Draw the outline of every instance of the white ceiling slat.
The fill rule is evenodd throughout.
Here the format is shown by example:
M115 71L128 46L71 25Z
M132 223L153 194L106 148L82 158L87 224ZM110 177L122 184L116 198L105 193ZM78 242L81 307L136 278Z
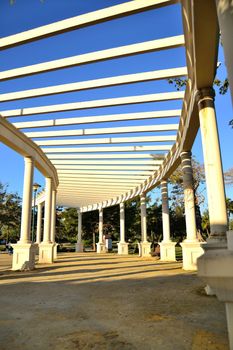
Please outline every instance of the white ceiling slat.
M93 165L114 165L118 164L125 165L142 165L146 166L151 165L155 165L162 164L163 162L163 160L116 160L69 160L63 159L65 160L53 160L52 162L55 166L60 164L65 165L65 164L76 165L74 164L83 165L88 165L86 166Z
M151 171L144 171L146 170L138 171L138 170L133 172L128 170L129 171L119 171L103 170L102 171L98 170L91 170L91 173L91 174L108 175L130 175L132 176L133 174L138 175L152 175L153 172ZM82 174L88 174L90 173L87 169L85 170L70 170L66 169L60 170L58 168L58 174L70 174L68 173L75 174L75 173Z
M15 127L20 129L31 128L49 127L58 126L72 125L87 124L98 123L119 121L138 120L148 119L161 118L180 117L181 113L180 108L175 110L153 111L145 112L131 113L127 113L107 115L93 116L81 117L65 118L45 120L24 122L18 122L12 123Z
M125 153L115 154L104 153L100 154L85 154L85 159L147 159L145 160L157 158L158 154L135 154L129 153L123 154ZM57 154L52 154L48 153L47 156L50 160L55 159L82 159L84 158L82 154L69 154L65 153ZM164 155L159 154L159 157Z
M119 85L136 83L141 82L145 82L164 79L173 78L187 75L187 67L181 67L177 68L167 69L131 74L91 80L78 82L47 87L27 90L8 93L0 94L0 102L12 101L29 98L35 97L39 97L70 92L80 91L84 90L114 86Z
M143 0L134 0L121 4L109 7L88 13L62 20L49 24L15 34L6 37L0 38L0 49L8 48L14 46L44 38L76 29L110 20L114 18L117 18L144 11L156 8L161 6L165 6L170 5L177 2L173 0L147 0L146 2Z
M54 140L35 140L35 143L40 146L45 146L76 145L80 145L105 144L109 144L130 143L137 143L156 142L175 141L176 139L176 135L153 136L149 136L145 135L146 136L142 136L134 137L136 136L126 137L122 137L100 138L96 138L92 139L88 138L88 139L81 138L77 139Z
M111 134L134 133L154 132L167 131L171 131L178 130L179 124L160 124L158 125L135 126L115 127L108 128L84 129L73 130L51 131L28 132L25 132L25 135L33 139L37 138L56 137L76 136L93 135Z
M1 116L6 118L9 117L19 117L31 115L40 114L77 110L115 106L124 105L143 103L165 101L174 100L178 100L183 99L184 95L184 91L177 91L175 92L167 92L152 94L132 96L121 97L98 100L85 101L79 102L51 105L36 107L32 107L10 110L0 111Z
M136 165L138 166L130 165L84 165L64 165L60 164L62 165L57 165L55 166L57 170L69 169L70 170L88 170L86 171L93 170L139 170L146 170L144 169L151 170L155 170L159 168L159 166L157 165Z
M38 74L43 72L47 72L59 69L82 65L116 58L125 57L132 55L139 54L172 48L180 47L184 45L184 37L185 36L181 35L171 37L159 39L133 44L102 50L64 58L23 67L13 69L0 72L0 79L1 81Z
M165 151L170 150L172 146L170 145L151 145L147 146L135 146L105 147L89 147L69 148L53 148L55 147L47 148L42 148L42 149L45 154L54 153L88 153L109 152L131 152L158 151Z

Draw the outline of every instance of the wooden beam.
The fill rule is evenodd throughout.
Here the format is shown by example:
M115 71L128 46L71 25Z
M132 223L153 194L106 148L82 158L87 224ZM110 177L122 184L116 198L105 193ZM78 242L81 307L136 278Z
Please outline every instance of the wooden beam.
M147 146L125 146L115 147L109 146L111 147L89 147L69 148L57 148L53 147L49 148L42 148L42 151L47 154L52 153L88 153L109 152L131 152L158 151L163 151L170 150L172 146L168 145L151 145Z

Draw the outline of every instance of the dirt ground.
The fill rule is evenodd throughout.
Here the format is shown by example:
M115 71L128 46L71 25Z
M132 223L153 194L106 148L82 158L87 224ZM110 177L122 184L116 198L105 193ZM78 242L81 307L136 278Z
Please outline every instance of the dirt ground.
M57 262L52 265L40 265L32 272L19 272L5 271L11 267L10 257L6 254L0 254L0 350L7 350L75 350L164 350L224 350L228 349L227 331L224 305L215 298L206 296L203 292L204 283L197 278L195 273L189 273L182 271L180 263L163 263L152 258L144 259L133 256L123 258L113 254L99 255L92 253L68 253L59 255Z

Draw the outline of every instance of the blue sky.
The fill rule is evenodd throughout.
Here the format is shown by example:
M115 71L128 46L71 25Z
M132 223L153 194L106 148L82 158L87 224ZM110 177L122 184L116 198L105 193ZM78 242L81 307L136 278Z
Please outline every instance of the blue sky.
M11 49L1 52L0 59L1 70L5 70L51 60L114 47L170 36L182 34L179 4L165 8L140 14L85 28ZM165 51L152 53L65 69L60 71L41 74L30 77L1 82L1 93L65 83L138 72L177 67L185 65L184 48L170 50L169 55ZM52 22L109 6L125 2L121 0L58 0L46 0L42 3L38 0L17 0L12 7L7 0L0 0L0 19L1 23L0 36L2 37ZM146 94L164 91L173 91L174 87L166 81L161 81L127 85L124 86L93 90L7 103L2 103L1 110L33 106L115 97ZM233 166L233 131L228 124L229 120L233 118L229 91L225 96L220 96L216 89L216 107L224 171ZM0 181L9 184L9 189L22 195L23 183L23 158L0 143ZM180 108L180 102L174 101L165 103L124 106L124 112L145 111L153 109L165 109ZM70 117L74 116L97 115L113 113L122 113L122 107L113 107L104 109L77 111L72 111L63 115ZM203 162L200 133L198 133L193 149L193 153L198 161ZM223 53L220 47L219 61L222 63L218 71L218 77L223 80L226 76ZM44 177L36 170L34 181L44 185ZM39 116L34 116L35 120L54 118L54 114ZM227 187L227 195L233 198L233 190ZM19 121L28 120L24 117L16 120ZM63 117L62 112L58 116Z

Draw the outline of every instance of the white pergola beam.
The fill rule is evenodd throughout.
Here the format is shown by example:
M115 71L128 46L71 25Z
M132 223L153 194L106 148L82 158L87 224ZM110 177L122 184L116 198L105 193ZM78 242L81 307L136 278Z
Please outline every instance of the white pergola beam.
M88 165L86 166L93 165L114 165L118 164L125 165L142 165L146 166L151 165L159 165L163 163L163 160L120 160L122 159L116 160L69 160L63 159L65 160L53 160L52 162L54 166L62 164L63 165L67 164L72 165Z
M128 45L84 54L69 57L50 61L42 63L27 66L4 71L0 72L0 81L22 77L29 76L34 74L43 73L59 69L82 65L112 59L150 52L183 46L184 44L184 37L185 36L181 35L165 38L153 40L145 42Z
M64 165L60 164L62 165L55 165L55 168L58 170L68 169L71 170L88 170L86 171L93 170L155 170L159 168L159 166L157 165L139 165L135 166L131 165L107 165Z
M129 153L123 154L125 153L115 154L104 153L100 154L85 154L85 160L86 159L94 159L92 160L99 159L146 159L144 160L152 159L156 159L157 156L160 160L160 157L164 157L164 155L162 154L135 154ZM62 154L47 154L47 156L50 160L55 159L83 159L84 157L82 154L71 154L63 153L65 154L60 153Z
M5 118L10 117L19 117L31 115L49 113L69 111L74 110L78 110L94 108L98 108L114 106L134 104L143 103L165 101L174 100L178 100L183 99L184 95L184 91L178 91L174 92L170 92L151 94L145 95L131 96L121 97L99 100L95 100L78 102L62 104L44 106L36 107L32 107L21 109L10 110L0 111L0 115Z
M10 47L45 38L84 27L111 20L111 19L123 17L129 15L146 11L164 6L170 5L176 3L176 1L168 0L147 0L146 2L143 0L134 0L121 4L109 7L88 13L73 17L46 25L42 26L23 32L5 37L0 39L0 50L5 49Z
M149 136L145 135L146 136L142 136L134 137L136 136L126 137L122 137L100 138L96 138L92 139L88 138L89 139L81 138L77 139L55 140L35 140L35 143L40 146L52 146L77 145L108 144L132 143L160 142L173 141L177 140L176 139L176 135L153 136Z
M96 128L72 130L49 131L29 132L24 132L27 137L35 139L36 138L59 137L75 136L94 135L108 134L137 133L151 132L170 131L178 130L179 124L160 124L156 125L136 126L115 127L109 128Z
M17 129L49 127L69 125L90 124L96 123L111 122L117 121L140 120L148 119L163 118L180 117L181 113L181 109L175 109L177 110L154 111L134 113L119 114L107 115L93 116L81 117L65 118L45 120L24 122L18 122L12 123Z
M66 84L59 85L27 90L8 93L0 94L0 102L15 101L15 100L39 97L57 94L72 92L85 90L99 88L108 87L133 83L153 81L163 79L173 78L187 75L187 67L181 67L179 68L166 69L162 70L145 72L104 78L85 81Z
M138 171L138 170L133 172L129 170L127 171L119 171L103 170L102 171L98 170L91 170L91 174L106 175L129 175L133 176L134 174L137 175L151 175L154 173L151 171L144 171L146 170ZM57 169L58 175L63 174L76 174L74 173L83 174L90 174L90 171L86 170L74 170L62 169L64 170Z
M53 147L49 148L42 148L42 151L47 154L52 153L87 153L108 152L130 152L159 151L166 151L170 150L172 146L170 145L150 145L146 146L129 146L111 147L113 146L107 147L90 147L68 148L57 148ZM93 158L95 157L93 154Z
M85 180L90 180L90 181L94 180L99 181L99 180L103 181L104 180L111 181L118 180L116 181L130 180L134 181L135 180L140 181L145 180L145 176L143 175L133 175L135 174L129 175L117 175L116 173L111 175L107 174L82 174L77 173L75 174L64 174L60 173L59 176L59 180L61 181L66 180L71 181L75 179Z

